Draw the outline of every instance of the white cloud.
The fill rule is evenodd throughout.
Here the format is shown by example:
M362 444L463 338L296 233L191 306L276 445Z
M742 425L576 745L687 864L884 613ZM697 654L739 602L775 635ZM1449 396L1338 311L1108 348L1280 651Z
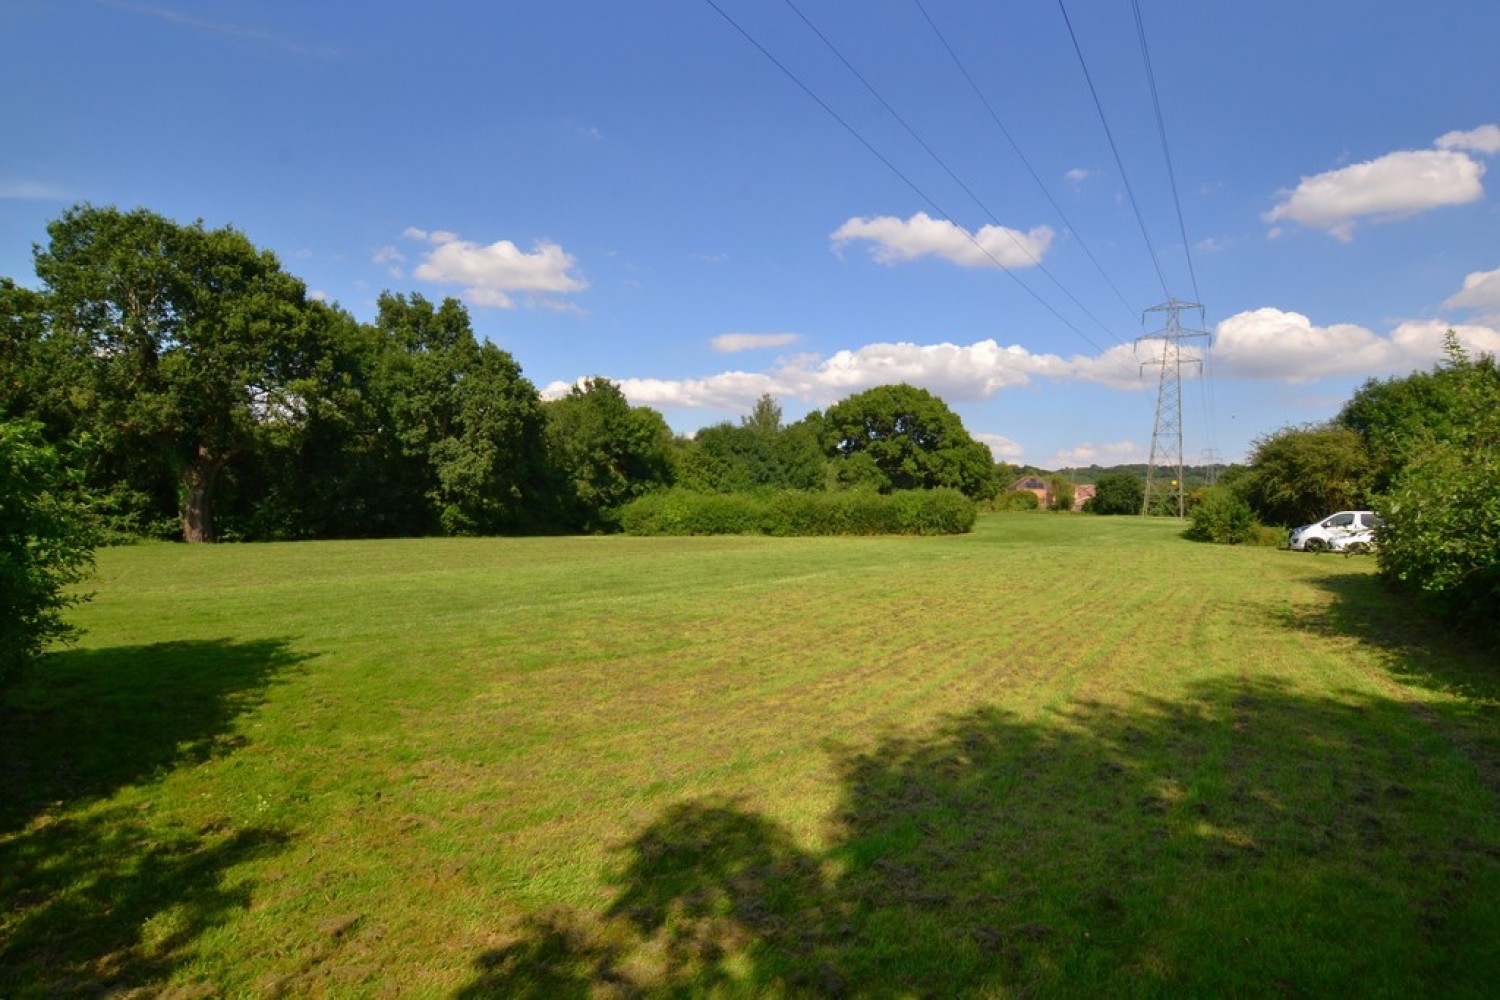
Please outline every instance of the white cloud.
M578 292L588 287L587 282L571 273L576 261L558 245L544 240L537 241L529 253L521 250L510 240L500 240L485 246L463 239L453 232L441 230L429 231L409 226L402 235L406 238L426 242L433 246L413 272L416 278L434 283L462 286L464 297L470 304L483 307L513 308L515 304L510 293L523 292L534 296L533 302L540 304L556 302L540 296Z
M1082 168L1074 168L1065 172L1064 177L1069 181L1075 183L1080 183L1091 176L1091 172Z
M51 183L18 179L0 180L0 200L49 201L63 201L70 200L70 196L60 187Z
M1392 331L1391 342L1402 358L1403 363L1396 366L1392 374L1404 374L1412 369L1429 367L1443 357L1447 332L1451 330L1465 349L1472 353L1500 354L1500 329L1481 324L1455 324L1436 319L1403 322Z
M1127 440L1112 443L1100 444L1084 443L1074 447L1060 450L1043 462L1041 467L1051 469L1084 468L1092 465L1109 466L1144 463L1149 460L1148 450L1136 442Z
M1010 438L998 434L988 433L972 433L971 436L977 441L987 446L995 460L1017 463L1024 457L1024 447Z
M1044 378L1059 382L1090 382L1122 390L1154 390L1158 381L1150 360L1160 356L1160 341L1144 337L1138 344L1118 344L1097 355L1038 354L1018 345L1003 347L991 338L970 344L875 343L829 355L805 354L783 358L765 371L733 370L698 378L616 378L632 404L666 408L748 411L763 393L822 407L874 386L902 382L925 388L951 403L980 401ZM1217 325L1211 359L1214 376L1302 384L1330 377L1403 375L1441 360L1445 333L1452 328L1465 347L1474 352L1500 353L1500 329L1482 324L1454 324L1437 319L1402 322L1384 336L1355 324L1316 325L1304 314L1266 307L1233 315ZM1145 462L1146 450L1133 441L1102 444L1085 443L1050 456L1044 468ZM1019 460L1023 449L1013 441L994 435L978 435L1000 459ZM564 396L573 384L559 381L543 389L544 399ZM1201 356L1201 346L1183 345L1184 358Z
M394 262L403 262L407 259L396 247L387 245L379 248L372 258L372 262L378 265L388 264Z
M1445 300L1443 305L1450 308L1476 309L1487 322L1500 322L1500 269L1486 272L1473 272L1465 277L1462 289Z
M1487 154L1500 153L1500 126L1493 124L1487 124L1470 131L1452 131L1441 136L1435 144L1439 149L1464 149Z
M742 333L728 333L714 337L711 342L712 349L721 353L732 353L750 350L773 348L786 346L796 343L801 337L795 333L774 333L764 334Z
M309 298L316 301L325 302L328 300L328 296L325 291L318 289L314 289L307 294Z
M1451 150L1396 151L1374 159L1302 179L1295 190L1282 192L1283 198L1264 218L1269 224L1286 220L1325 230L1341 241L1350 241L1356 222L1364 218L1376 220L1399 218L1439 207L1469 203L1482 197L1485 166L1464 153Z
M1442 357L1444 335L1450 328L1470 350L1492 352L1500 348L1500 332L1482 325L1452 324L1438 319L1402 322L1386 337L1353 323L1318 327L1304 314L1263 307L1232 316L1218 324L1212 358L1215 375L1301 383L1334 376L1374 376L1400 375L1429 366Z
M1069 359L1053 354L1035 354L1017 345L1003 347L990 338L970 345L893 343L876 343L826 356L811 354L786 358L765 372L729 371L705 377L684 379L616 379L633 404L662 407L748 410L763 393L823 406L877 385L905 382L928 389L949 402L988 399L1003 389L1023 387L1035 377L1097 382L1123 388L1145 388L1129 345L1122 345L1099 357L1075 356ZM542 393L549 399L567 393L570 383L555 382Z
M1025 232L994 225L984 226L972 234L950 221L934 219L921 212L904 221L892 216L849 219L830 236L836 250L852 240L865 240L875 244L870 251L878 263L892 264L931 255L968 267L1025 267L1039 264L1053 237L1052 229L1044 225Z

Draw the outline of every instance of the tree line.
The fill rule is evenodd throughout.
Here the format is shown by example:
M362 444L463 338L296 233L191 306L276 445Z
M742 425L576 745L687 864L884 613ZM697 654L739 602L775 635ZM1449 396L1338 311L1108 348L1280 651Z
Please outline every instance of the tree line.
M999 492L1006 472L939 398L909 385L880 386L785 425L778 402L766 395L743 421L705 427L692 437L675 437L659 412L630 405L617 383L587 378L558 400L543 400L511 354L476 337L462 303L388 291L380 294L372 323L316 298L268 252L234 229L181 224L149 211L80 204L49 223L46 243L33 248L37 289L0 277L0 419L35 426L44 443L66 457L107 534L198 541L605 531L628 500L670 485L711 493L763 489L888 491L946 487L983 500Z

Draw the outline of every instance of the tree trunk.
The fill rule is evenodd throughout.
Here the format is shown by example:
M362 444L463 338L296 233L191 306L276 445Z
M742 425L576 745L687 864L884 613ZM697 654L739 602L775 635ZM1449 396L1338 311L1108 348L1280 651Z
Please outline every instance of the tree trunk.
M212 512L212 492L215 480L225 461L225 457L212 457L204 446L199 444L196 459L185 467L181 475L181 525L184 542L215 542L215 536Z

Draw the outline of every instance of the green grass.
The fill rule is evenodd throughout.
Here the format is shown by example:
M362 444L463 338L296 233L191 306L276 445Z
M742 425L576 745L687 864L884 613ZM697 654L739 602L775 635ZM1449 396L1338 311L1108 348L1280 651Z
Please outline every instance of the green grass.
M101 552L95 599L75 616L89 632L0 708L0 997L107 994L188 996L1065 995L1092 996L1485 996L1500 975L1500 670L1496 656L1425 628L1376 585L1369 560L1189 544L1167 522L1025 514L986 515L969 537L892 539L624 538L387 541L208 547L149 545Z

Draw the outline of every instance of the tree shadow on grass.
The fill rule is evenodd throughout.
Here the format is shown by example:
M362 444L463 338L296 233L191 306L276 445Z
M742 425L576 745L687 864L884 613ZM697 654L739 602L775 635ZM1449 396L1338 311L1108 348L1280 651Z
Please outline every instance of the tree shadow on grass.
M1410 598L1386 586L1379 577L1368 574L1332 574L1309 581L1333 598L1327 605L1311 613L1283 615L1281 624L1322 634L1352 638L1381 652L1384 667L1403 680L1425 688L1480 703L1500 706L1500 650L1491 638L1463 634L1427 616Z
M1483 995L1500 973L1500 840L1492 797L1463 786L1464 762L1433 747L1423 720L1378 700L1311 698L1275 683L1230 678L1200 686L1180 703L1139 698L1127 706L1079 703L1061 717L1036 723L990 707L948 719L925 733L887 735L871 749L833 751L843 795L821 850L806 846L778 822L733 799L676 803L621 848L613 899L602 912L555 909L532 915L505 946L481 954L461 998L662 995L955 996L980 995Z
M103 802L118 790L233 751L243 742L233 731L236 717L258 704L274 676L300 662L281 642L222 641L67 651L48 658L28 685L0 704L0 996L107 994L157 986L190 954L195 939L249 899L250 886L225 881L230 868L286 846L289 837L279 830L214 823L197 830L154 821L147 811Z
M243 741L232 732L235 718L259 704L273 678L304 660L279 641L236 642L224 640L62 651L46 658L27 685L0 700L0 835L23 827L41 812L72 806L167 772L180 764L201 762L232 751Z

